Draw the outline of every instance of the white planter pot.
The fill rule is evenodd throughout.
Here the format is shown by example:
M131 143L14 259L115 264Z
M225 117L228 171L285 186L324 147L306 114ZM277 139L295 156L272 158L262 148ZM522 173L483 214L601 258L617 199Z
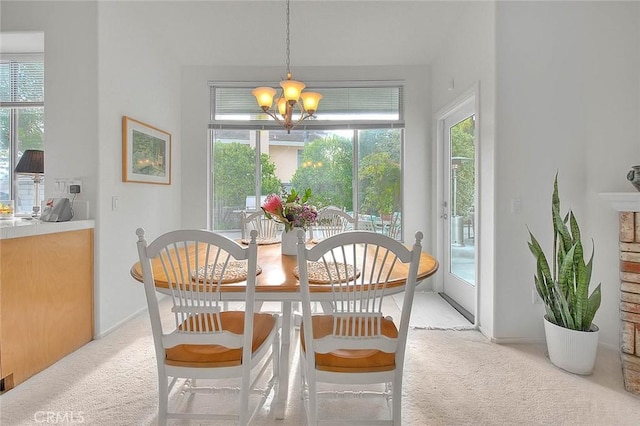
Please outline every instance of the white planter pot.
M592 373L595 363L597 351L599 334L599 328L593 323L590 332L578 331L565 328L552 323L545 316L544 321L545 333L549 358L553 364L562 369L575 374L588 375Z

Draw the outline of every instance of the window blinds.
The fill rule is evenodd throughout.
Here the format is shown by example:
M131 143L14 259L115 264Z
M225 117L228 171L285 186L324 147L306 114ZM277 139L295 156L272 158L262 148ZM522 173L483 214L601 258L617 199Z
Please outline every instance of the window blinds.
M0 105L4 107L35 106L42 106L44 103L44 64L42 59L26 57L24 58L6 58L4 55L0 61Z
M402 85L389 83L380 85L362 85L346 87L325 87L317 86L309 87L308 90L319 91L323 96L319 108L312 119L308 119L299 124L295 129L352 128L381 128L404 127L402 111ZM280 125L260 110L251 91L256 85L211 84L211 128L281 129Z

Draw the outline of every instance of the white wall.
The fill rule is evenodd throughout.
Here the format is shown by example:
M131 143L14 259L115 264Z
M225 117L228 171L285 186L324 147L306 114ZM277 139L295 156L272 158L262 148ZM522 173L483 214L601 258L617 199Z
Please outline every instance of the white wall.
M98 94L97 35L95 29L97 25L97 4L93 2L19 2L3 1L0 5L0 31L44 31L45 51L45 102L46 106L45 123L45 197L54 196L53 186L54 178L78 178L82 180L82 189L76 200L89 202L90 217L96 218L98 183ZM96 246L95 255L97 266L99 257L99 232L95 233Z
M91 208L95 207L96 178L94 173L98 163L96 138L97 108L96 102L97 92L96 35L92 30L96 21L96 4L66 5L60 7L47 3L29 2L19 9L14 2L3 2L1 31L21 30L36 30L45 32L45 100L47 107L45 117L45 144L47 151L45 162L45 196L53 195L54 178L77 178L82 180L83 185L82 192L75 199L89 201ZM88 66L82 67L74 66L80 58L86 58ZM69 13L75 13L77 18L72 19Z
M532 304L532 281L535 265L527 246L527 224L546 247L551 244L550 201L554 173L559 170L561 197L564 207L573 207L579 218L586 241L593 237L596 247L592 285L603 282L603 302L595 321L601 328L601 343L618 347L619 319L619 288L617 246L617 214L596 195L608 191L634 191L624 177L630 165L638 163L638 131L639 9L637 3L555 2L498 2L469 5L469 13L460 21L432 65L433 110L436 114L476 81L480 83L481 147L480 194L483 211L480 220L482 262L480 280L480 324L484 333L498 341L531 341L543 339L542 306ZM511 198L522 199L522 214L513 214L510 210ZM488 243L493 233L495 237L495 254ZM455 88L448 91L449 79L455 80Z
M88 201L92 210L95 206L97 155L97 71L96 35L93 29L96 24L96 4L57 4L46 2L5 2L1 4L0 31L44 31L45 53L45 100L46 104L45 125L46 130L45 141L46 150L45 167L45 196L52 196L54 177L80 178L83 184L82 191L76 199ZM77 63L85 60L87 64L78 68Z
M632 190L624 175L638 154L639 44L638 3L554 2L295 2L292 6L292 72L302 80L406 79L407 83L406 238L419 228L427 233L425 249L434 253L434 177L433 115L475 82L480 81L481 117L481 196L484 201L481 215L483 252L492 253L488 243L495 237L495 262L482 269L481 321L488 334L502 340L542 338L541 307L530 304L534 261L527 249L526 223L547 243L549 238L548 207L553 174L559 169L564 206L576 207L586 237L593 237L597 246L593 278L604 283L603 307L596 318L605 343L617 345L618 265L616 255L617 215L596 197L599 191ZM106 332L144 306L142 287L129 277L129 268L136 259L134 228L144 225L151 237L176 226L202 227L206 225L206 125L209 116L207 80L278 80L284 72L284 55L278 28L283 18L282 2L1 2L2 31L45 31L47 111L47 174L83 178L83 199L89 200L97 222L96 239L97 334ZM128 115L173 133L173 185L165 186L121 183L121 115ZM522 215L511 215L508 206L512 197L522 197ZM111 211L111 196L120 198L120 210ZM435 60L430 46L445 46ZM445 89L451 76L456 81L453 92ZM267 32L259 25L263 20L271 23Z
M478 192L479 206L477 219L479 224L476 234L480 256L479 265L478 293L479 299L478 314L478 324L485 335L493 337L494 299L494 248L495 145L495 4L491 2L467 3L464 16L450 30L447 41L442 46L439 54L432 63L432 101L434 126L439 114L445 111L470 90L477 86L479 96L478 147ZM438 176L437 159L433 158L430 163L432 170L430 180L435 194L443 178ZM436 145L440 144L433 131L432 152L438 151ZM440 292L442 277L442 265L437 277ZM434 216L430 226L435 229L438 218Z
M99 289L99 331L106 332L146 305L141 284L137 284L129 275L129 268L137 259L135 230L138 226L146 229L148 242L163 232L181 227L181 186L180 65L162 41L171 33L173 14L163 7L150 7L144 2L99 2L98 48L99 60L99 155L101 159L98 220L97 224L100 236ZM171 186L122 182L122 132L121 119L125 115L172 133L172 182ZM115 195L119 200L119 210L112 210L112 199Z
M209 113L207 79L279 80L284 70L283 39L270 33L285 19L282 2L2 2L2 30L45 30L47 86L47 169L83 179L83 194L91 203L92 217L96 218L96 334L100 336L145 307L142 288L129 277L129 268L136 259L134 230L139 226L146 227L150 238L168 229L184 226L206 226L206 125ZM407 113L407 145L414 145L404 165L416 177L407 183L406 229L411 233L429 224L429 190L422 187L427 177L423 159L428 155L430 105L423 101L428 95L429 69L425 66L430 50L420 46L432 45L446 37L440 27L456 19L456 6L439 3L379 2L374 9L360 2L301 2L292 6L292 70L299 79L407 79L408 103L417 106ZM121 116L128 115L173 133L173 184L169 186L121 183ZM200 67L210 70L228 66L225 72L204 72L198 80L189 81L192 70ZM426 16L438 16L438 22L417 31ZM113 196L119 197L119 211L111 210ZM310 45L305 35L318 34ZM261 23L272 22L266 34Z
M432 25L422 36L400 30L415 27L427 13L438 13L443 22L452 21L457 8L440 4L403 3L399 9L397 3L379 3L376 8L364 8L361 2L306 2L292 5L292 73L302 81L359 80L406 80L406 144L405 167L407 174L405 185L405 238L411 239L417 229L425 232L425 250L434 250L433 237L429 224L432 220L431 187L427 184L430 172L424 160L430 158L430 104L424 100L429 98L429 68L418 62L427 55L414 42L429 33L428 44L445 37ZM208 81L276 81L282 78L284 70L283 47L274 27L272 42L263 40L265 34L256 32L262 22L282 22L283 10L277 2L209 2L183 5L153 3L153 10L164 10L164 15L154 15L154 25L161 28L166 24L173 29L170 38L155 34L161 40L166 51L181 66L181 167L182 227L202 228L207 226L207 206L209 177L207 173L208 152L207 131L210 110ZM301 37L301 26L306 34L318 34L305 49L306 39ZM399 12L404 11L402 20L389 20L389 16ZM386 25L390 31L380 32L375 30ZM162 16L170 17L172 22L166 22ZM400 62L405 66L390 65Z
M497 47L497 70L496 221L496 243L495 336L500 339L543 338L542 305L532 305L531 292L535 263L527 247L527 225L545 248L551 247L550 201L554 175L558 170L562 208L573 207L577 215L585 242L593 238L596 247L593 276L594 286L602 280L603 302L595 321L601 328L601 343L618 348L619 319L619 287L617 249L617 215L596 194L607 191L634 191L625 179L629 166L639 162L638 105L638 70L639 72L638 2L498 2L496 35ZM515 197L522 198L522 215L512 214L509 210L510 200Z

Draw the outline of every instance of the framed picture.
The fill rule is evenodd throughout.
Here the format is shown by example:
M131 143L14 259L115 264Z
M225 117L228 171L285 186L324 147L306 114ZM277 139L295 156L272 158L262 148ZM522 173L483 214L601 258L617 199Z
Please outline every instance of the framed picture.
M123 143L123 155L122 176L123 182L133 182L171 185L171 134L155 127L124 115L122 119Z

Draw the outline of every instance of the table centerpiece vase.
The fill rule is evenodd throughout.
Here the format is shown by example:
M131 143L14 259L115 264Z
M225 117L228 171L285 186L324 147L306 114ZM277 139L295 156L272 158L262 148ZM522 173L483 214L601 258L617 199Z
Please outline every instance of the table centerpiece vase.
M287 231L283 231L282 234L281 251L283 255L296 255L297 253L298 230L303 230L303 227L294 227Z

